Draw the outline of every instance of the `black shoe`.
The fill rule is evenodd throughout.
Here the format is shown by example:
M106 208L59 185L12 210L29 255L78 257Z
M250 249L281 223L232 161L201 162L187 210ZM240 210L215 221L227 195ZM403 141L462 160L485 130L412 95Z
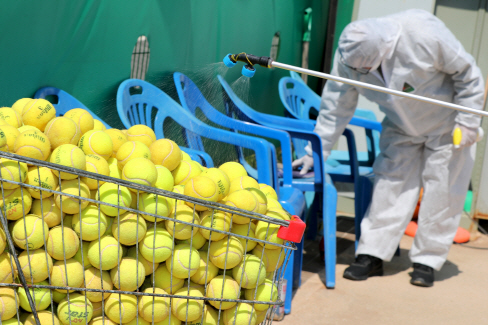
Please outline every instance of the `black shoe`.
M414 270L411 274L411 279L410 283L417 286L426 287L432 287L434 283L434 272L433 268L419 263L413 263L413 266Z
M350 265L344 272L343 277L347 279L354 280L365 280L369 277L374 276L383 276L383 261L379 258L368 255L358 255L355 262Z

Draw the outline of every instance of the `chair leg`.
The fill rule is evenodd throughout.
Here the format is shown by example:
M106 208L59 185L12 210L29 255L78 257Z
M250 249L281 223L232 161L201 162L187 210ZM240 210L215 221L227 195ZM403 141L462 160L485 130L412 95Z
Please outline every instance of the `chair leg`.
M323 202L323 223L324 239L325 263L326 287L332 290L335 286L335 280L336 276L335 272L336 264L336 218L337 196L337 192L335 188L332 184L328 183L324 185Z
M317 215L319 208L319 203L320 197L319 195L315 195L313 202L311 205L308 215L308 225L307 236L307 240L315 240L315 239L317 235Z
M356 191L355 196L355 249L357 249L358 244L361 233L361 227L360 229L361 222L369 206L372 197L373 185L373 179L370 177L360 176L358 182L360 183L355 187Z

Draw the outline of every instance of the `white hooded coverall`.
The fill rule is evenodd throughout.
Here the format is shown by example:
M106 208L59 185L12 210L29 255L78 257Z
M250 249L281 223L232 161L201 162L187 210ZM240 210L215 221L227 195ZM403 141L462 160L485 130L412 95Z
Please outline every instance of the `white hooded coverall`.
M356 253L372 255L386 261L391 260L404 231L412 216L419 196L420 187L425 187L419 215L419 225L410 254L411 261L430 266L439 271L445 261L459 223L474 161L475 145L454 150L452 143L452 132L456 123L475 129L481 124L478 116L329 80L323 91L320 111L315 130L322 138L324 152L329 153L353 115L356 108L359 93L376 103L386 116L382 123L383 130L380 139L380 153L373 166L375 177L372 201L361 225L361 239ZM467 53L461 44L440 20L426 11L415 9L384 17L353 22L346 27L341 35L331 74L363 82L457 104L476 109L482 109L484 85L481 73L472 56ZM362 74L351 68L372 67L371 72ZM381 65L382 74L376 69Z

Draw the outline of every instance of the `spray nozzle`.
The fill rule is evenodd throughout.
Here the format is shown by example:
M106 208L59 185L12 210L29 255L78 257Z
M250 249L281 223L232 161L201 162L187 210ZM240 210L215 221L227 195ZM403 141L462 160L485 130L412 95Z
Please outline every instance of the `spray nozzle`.
M251 78L254 76L256 70L253 65L248 64L244 66L243 66L241 71L242 75L246 77Z
M242 70L243 75L250 78L254 75L255 71L254 65L259 65L267 68L271 68L272 58L264 56L260 57L242 52L238 54L229 54L224 57L223 61L226 66L230 68L235 66L238 61L242 62L247 63Z

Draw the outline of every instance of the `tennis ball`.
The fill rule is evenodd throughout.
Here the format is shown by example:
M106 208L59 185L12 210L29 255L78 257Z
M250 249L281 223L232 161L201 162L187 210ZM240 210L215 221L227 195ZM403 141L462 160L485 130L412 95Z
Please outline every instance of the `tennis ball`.
M98 155L94 154L86 154L86 171L94 173L105 176L109 176L110 172L109 164L106 159ZM105 183L104 181L100 181L93 178L83 177L80 179L85 183L86 183L90 190L94 190L98 189L101 185Z
M286 253L281 249L266 249L268 248L263 249L263 246L258 245L253 249L252 254L261 259L263 255L262 260L265 265L267 272L273 272L278 269L282 266L285 258ZM267 245L267 247L271 245Z
M41 325L60 325L60 322L57 316L49 311L44 310L42 311L37 312L38 318ZM24 322L24 325L36 325L37 323L33 314L32 313L27 316Z
M172 210L171 214L172 213L173 213L176 206L182 205L186 205L184 200L179 200L168 198L167 199L171 206ZM184 185L176 185L173 190L172 192L175 193L184 195Z
M120 216L121 217L116 217L112 225L112 233L115 239L118 239L122 245L132 246L144 239L146 233L147 227L145 220L141 215L130 212L127 212Z
M141 242L139 246L139 250L141 254L145 259L149 261L153 261L156 263L160 263L166 261L170 257L172 253L173 243L173 238L166 229L150 227L147 231L145 236Z
M0 176L2 179L2 186L4 190L14 189L19 187L21 185L5 182L8 181L13 181L23 183L27 176L27 170L28 172L27 164L20 162L4 158L0 158Z
M275 208L282 209L283 209L280 203L275 199L271 197L267 196L267 208L268 210L273 209L277 209Z
M72 224L72 228L82 240L87 241L91 241L95 240L99 238L99 234L102 235L105 233L107 225L107 218L103 212L98 209L97 205L93 204L89 204L86 208L84 208L81 212L73 215Z
M6 140L5 148L2 150L14 153L14 148L15 142L18 137L20 133L18 129L10 125L2 125L4 126L0 126L0 141L5 135ZM2 146L0 145L0 147L4 147ZM3 134L4 136L1 135Z
M6 190L5 188L3 195L0 195L3 199L1 210L7 218L9 220L18 220L31 211L32 203L33 205L31 196L26 188L22 187L17 187L17 188ZM4 187L8 183L2 182Z
M229 193L232 193L238 190L242 190L248 188L255 188L259 189L259 185L257 181L254 179L248 176L240 176L242 177L238 177L231 181L230 186Z
M189 154L187 153L182 150L181 152L182 156L182 159L180 160L190 161L192 160Z
M226 162L219 167L219 169L226 173L228 177L230 182L231 182L236 178L243 176L247 176L247 173L244 167L240 164L236 162Z
M193 209L182 205L176 209L176 212L173 216L174 219L168 220L165 221L165 226L168 232L175 238L181 240L185 240L191 238L193 234L197 233L200 230L196 227L191 226L200 224L200 220L199 216L197 212L194 213ZM182 222L190 223L191 224L180 223ZM178 221L173 221L175 219Z
M96 119L94 119L94 126L93 130L100 130L105 131L106 129L105 125L100 121Z
M202 172L201 176L203 176L207 177L211 179L216 183L218 190L219 195L218 200L219 201L221 200L229 194L230 184L229 178L228 177L226 173L221 170L217 168L208 168L208 169L203 172Z
M139 210L144 212L153 214L165 217L169 216L172 209L171 205L168 198L156 194L150 193L144 193L139 196ZM142 217L146 220L152 222L157 221L155 222L163 221L163 219L158 219L150 215L142 214Z
M266 301L275 302L278 298L278 289L276 285L269 279L265 279L265 281L255 289L255 288L245 290L245 296L246 300ZM255 303L254 308L258 311L266 310L274 305L266 304L261 304Z
M109 235L105 235L98 240L92 241L89 246L88 251L88 258L91 264L98 269L104 270L108 270L112 269L117 266L119 262L122 258L123 253L122 248L115 238Z
M211 262L219 268L222 269L231 269L238 265L242 261L244 250L241 243L236 236L229 236L219 241L212 241L210 244L210 248L209 253Z
M92 266L88 259L88 249L90 242L83 241L79 248L77 252L73 257L76 260L82 265L83 265L84 269L85 270L91 267Z
M117 129L111 128L113 129L109 129L105 130L105 133L110 136L111 139L113 144L113 151L111 157L115 159L117 152L122 145L128 141L127 137L124 133Z
M138 304L139 315L148 322L152 322L157 323L162 321L168 317L170 309L170 297L152 296L140 296ZM143 291L144 293L155 294L163 294L165 295L169 293L160 288L154 287L152 288L148 288Z
M102 304L101 303L97 303L101 306L96 306L101 309L96 311L96 307L94 303L92 301L93 309L93 313L92 320L87 324L92 325L117 325L116 323L111 321L108 317L104 317L102 316L101 307Z
M118 162L118 167L122 170L127 162L133 159L138 158L142 158L151 159L151 153L149 149L146 145L141 142L137 141L127 141L119 147L119 150L117 151L116 158Z
M26 104L31 100L33 99L31 98L21 98L14 103L11 108L16 111L19 115L22 115L23 109Z
M183 287L184 283L184 279L176 278L178 277L171 276L170 272L164 264L160 264L151 277L147 277L149 278L152 287L152 281L154 278L155 286L162 289L170 294L174 294L178 290Z
M110 275L108 271L100 271L98 268L90 267L84 271L85 281L85 288L90 289L109 290L113 290L113 283L111 279ZM91 302L100 302L108 298L112 294L107 292L83 291L81 293L85 295Z
M66 260L66 265L63 260L57 261L54 263L53 268L51 275L51 284L54 286L66 287L67 286L74 288L81 288L84 283L84 270L82 265L75 259L71 258ZM57 291L62 292L66 292L67 290L55 289ZM69 293L75 290L68 290Z
M214 181L207 177L201 176L196 176L188 181L185 186L184 193L185 195L207 201L212 202L217 202L219 195L217 186ZM195 210L199 211L203 211L208 209L206 206L196 205L190 202L186 202L187 205L191 207L195 207Z
M256 211L255 212L262 214L266 214L266 213L268 209L267 202L268 202L267 199L266 195L260 190L256 188L246 188L246 190L247 190L253 194L256 198L257 199L258 207Z
M46 309L51 303L50 290L45 288L30 288L29 291L34 303L36 311L40 311ZM23 287L18 287L18 293L19 303L22 308L29 312L33 312L29 304L26 293ZM40 285L49 285L48 281L43 281L37 284Z
M3 252L0 256L0 279L1 283L14 283L16 277L17 277L18 273L16 265L13 258L12 257L8 252Z
M200 317L194 321L187 323L187 325L196 325L200 324L205 325L219 325L219 315L218 311L207 305L204 305L203 318L201 314Z
M78 145L83 151L86 155L93 154L98 155L102 157L106 160L112 155L113 151L113 144L110 136L103 131L97 130L90 130L83 134L79 141Z
M169 169L161 165L156 165L157 173L157 179L154 185L154 187L168 191L173 191L174 185L174 181L173 176L171 172Z
M130 207L132 199L131 193L128 188L111 183L105 183L101 185L96 195L97 201L99 197L101 202L107 203L118 206L116 207L100 204L100 209L108 216L116 216L125 212L125 210L121 210L119 214L119 207L125 207Z
M78 125L72 120L68 118L64 117L56 117L49 122L46 126L44 133L48 138L51 144L52 149L56 148L63 144L68 144L77 145L79 141L81 136L81 132Z
M56 116L56 111L54 107L51 103L44 99L31 99L24 107L22 113L22 119L23 123L27 125L31 125L37 127L40 131L44 131L47 124L51 120Z
M208 210L201 213L201 225L210 228L218 230L227 232L230 230L231 218L224 213L220 211L216 210ZM208 240L214 241L218 241L226 237L228 235L224 233L215 232L208 229L200 228L200 231L204 238Z
M233 308L225 310L222 315L222 319L223 325L255 325L257 324L256 320L257 316L255 308L251 304L245 303L238 303L236 308Z
M66 325L81 323L84 324L88 323L92 319L93 313L93 307L92 303L81 294L75 293L71 294L60 302L57 309L57 313L59 317L61 324Z
M167 260L166 266L168 271L172 272L172 275L178 278L185 279L190 277L194 275L198 270L200 262L200 258L199 253L196 249L187 244L179 244L174 247L173 255Z
M26 183L30 185L37 187L33 188L28 187L27 189L33 198L38 199L42 196L42 198L46 198L52 196L54 193L46 191L42 191L39 187L51 190L55 190L58 185L58 178L53 174L52 170L46 167L30 167L27 174Z
M6 235L3 229L0 228L0 253L1 255L4 251L6 246Z
M228 276L224 276L220 275L215 277L211 280L207 286L207 290L206 297L210 298L223 299L238 299L240 294L239 289L239 285L237 281ZM220 308L223 310L231 308L236 305L236 302L228 302L213 300L209 300L208 303L218 309Z
M199 250L207 243L207 239L205 239L201 233L201 231L197 231L196 233L195 230L191 238L181 241L179 241L179 243L191 245L190 244L196 249Z
M152 143L156 141L156 136L153 130L147 126L146 125L138 124L140 125L135 125L131 127L127 130L127 137L128 141L138 141L144 143L145 145L149 147Z
M256 238L267 242L266 244L266 248L271 250L275 249L279 249L282 247L270 244L271 243L280 244L278 245L283 245L284 241L283 239L277 237L278 230L280 229L280 225L272 224L266 221L258 221L256 227L255 234ZM266 243L258 242L259 245L264 245Z
M242 262L232 269L232 275L234 279L239 283L242 288L251 289L263 283L266 277L266 268L264 264L261 259L251 254L245 256Z
M50 160L51 163L62 165L67 167L79 169L84 170L86 169L86 158L84 153L81 149L74 145L70 144L63 144L53 150ZM74 179L78 177L77 175L65 172L60 172L56 170L52 170L54 174L62 179L67 180Z
M241 243L243 248L248 252L254 249L254 248L257 244L257 242L249 239L248 238L256 238L255 237L255 230L256 226L253 222L246 224L238 224L234 223L230 231L235 234L247 237L249 237L245 238L237 237Z
M22 249L26 249L27 246L30 249L37 249L45 245L46 238L49 232L49 228L47 224L41 219L36 216L32 215L28 215L23 218L16 221L13 228L12 237L16 245Z
M44 249L38 249L36 250L29 250L29 252L25 251L19 254L18 258L21 269L23 273L28 284L31 283L38 283L47 279L53 268L53 263L51 257L45 253Z
M109 176L112 177L119 179L122 179L122 172L119 168L118 166L118 162L116 158L110 157L107 161L109 168Z
M173 177L176 185L184 185L192 178L200 175L202 171L201 170L193 161L181 161L180 163L172 172Z
M133 320L136 316L138 312L138 308L137 306L138 302L136 296L125 294L112 294L105 302L105 314L109 319L118 324L125 324Z
M57 260L64 260L64 258L69 259L75 255L79 248L79 238L75 232L71 228L65 227L57 226L50 229L46 243L46 247L47 251L51 257Z
M122 179L142 185L149 186L153 186L155 183L158 175L156 167L149 159L143 158L142 157L133 159L126 163L122 171ZM135 192L139 190L129 189Z
M199 251L200 260L199 262L199 266L195 274L190 277L191 281L197 284L201 285L209 282L218 275L219 269L209 260L207 252Z
M24 125L20 127L19 126L18 131L21 133L27 130L37 130L39 132L43 132L36 127L28 125ZM0 124L2 120L0 118Z
M176 143L171 140L167 139L159 139L152 143L149 148L151 152L151 160L157 165L161 165L165 167L170 171L174 171L180 163L182 159L182 151Z
M202 315L202 311L204 303L204 300L198 300L189 298L173 298L172 305L172 312L179 320L184 321L193 321L198 319ZM199 290L190 288L181 288L175 292L175 295L194 297L203 297Z
M259 205L257 200L255 196L251 192L247 190L239 190L229 194L226 199L225 204L230 206L249 211L255 212L259 209ZM242 224L250 223L250 219L245 217L234 214L232 218L233 223Z
M60 186L57 187L56 190L65 194L73 195L82 198L78 198L57 194L55 194L54 197L56 205L65 213L70 214L74 214L78 213L87 207L90 202L82 199L85 198L90 198L90 191L87 185L81 181L77 179L70 180L63 180Z
M19 113L18 113L13 109L9 107L1 107L0 110L0 118L2 118L10 125L15 128L22 126L22 119Z
M133 291L140 287L143 283L145 278L145 270L143 264L134 258L125 257L121 259L120 264L115 267L110 271L110 275L114 286L118 289L124 291Z
M136 259L140 262L141 262L144 267L145 272L145 276L147 276L153 273L153 269L154 270L158 269L159 263L152 262L143 257L141 253L137 251L139 250L137 246L130 246L128 250L126 256L132 258Z
M2 321L7 320L11 318L16 315L19 302L19 299L15 290L11 288L2 287L4 288L0 288L0 302L2 307L0 310L0 317Z
M266 196L271 198L275 200L278 200L278 198L275 190L270 186L266 184L261 184L260 182L259 187L259 188Z
M79 108L75 108L70 110L64 114L64 117L68 118L72 120L79 126L81 134L83 134L90 130L93 130L94 126L94 120L90 113L87 111L83 109Z

